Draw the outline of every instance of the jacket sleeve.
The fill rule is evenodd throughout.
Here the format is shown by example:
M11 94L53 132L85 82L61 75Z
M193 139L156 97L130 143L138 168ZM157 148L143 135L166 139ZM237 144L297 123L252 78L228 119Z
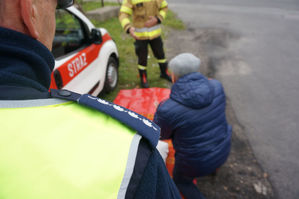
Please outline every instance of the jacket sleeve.
M154 123L156 123L161 129L160 139L169 139L171 138L173 133L172 132L171 126L172 125L168 124L168 120L166 118L165 113L161 111L163 105L165 101L162 101L159 105L155 114L154 119Z
M131 16L133 11L133 6L131 2L131 0L123 0L122 6L121 6L119 14L119 20L121 24L121 25L126 32L128 32L129 28L133 26L132 25L130 19Z
M173 181L170 177L168 172L162 159L158 151L155 149L152 153L149 159L138 187L134 198L137 199L141 199L150 198L148 199L156 198L179 199L181 199L179 192L176 186Z
M159 198L176 199L180 199L179 193L172 179L171 179L163 161L157 149L149 144L148 140L142 138L139 144L134 168L130 182L126 192L125 199L148 199Z
M159 13L157 17L158 17L160 23L166 18L166 14L168 9L168 2L167 4L166 0L159 0L160 4L159 11Z

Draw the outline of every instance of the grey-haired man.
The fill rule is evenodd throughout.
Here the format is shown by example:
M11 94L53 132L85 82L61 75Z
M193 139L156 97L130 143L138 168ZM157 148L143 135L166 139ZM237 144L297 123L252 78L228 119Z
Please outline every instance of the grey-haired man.
M172 75L173 84L171 91L170 98L160 103L153 121L161 127L161 139L172 139L175 151L175 165L173 173L173 178L178 188L186 199L200 198L204 198L193 182L194 178L206 175L211 174L225 162L230 152L231 126L227 123L225 115L225 96L223 88L220 82L216 80L210 80L205 77L199 72L200 64L200 59L190 53L181 53L170 61L169 65Z

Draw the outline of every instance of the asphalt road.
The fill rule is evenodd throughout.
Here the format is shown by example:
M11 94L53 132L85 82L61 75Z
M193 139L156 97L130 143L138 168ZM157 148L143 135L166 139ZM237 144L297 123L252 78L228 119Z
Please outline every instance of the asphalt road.
M263 169L267 172L274 187L276 197L283 199L299 199L299 193L299 84L299 0L293 0L183 0L168 0L169 6L186 23L188 28L195 32L205 31L210 34L209 42L207 42L206 53L210 54L209 66L215 70L217 79L221 80L224 85L227 96L231 100L233 108L239 121L243 125L256 157ZM179 50L182 52L188 52L188 48Z

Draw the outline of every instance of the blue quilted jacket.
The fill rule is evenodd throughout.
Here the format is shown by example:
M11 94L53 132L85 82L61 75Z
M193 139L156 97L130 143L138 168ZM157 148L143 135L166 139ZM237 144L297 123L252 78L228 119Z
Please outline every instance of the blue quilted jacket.
M161 139L167 139L172 138L174 147L176 151L175 157L176 159L176 167L187 176L200 176L207 175L213 172L225 162L230 152L231 134L231 126L227 124L225 113L225 96L223 88L220 82L216 80L209 80L199 73L192 73L182 77L176 81L171 90L170 98L160 103L154 118L155 123L161 127Z

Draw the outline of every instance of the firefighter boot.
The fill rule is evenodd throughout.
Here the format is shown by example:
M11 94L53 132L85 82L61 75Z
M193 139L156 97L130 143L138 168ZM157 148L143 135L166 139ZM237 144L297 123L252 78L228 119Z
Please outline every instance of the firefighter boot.
M142 88L149 88L149 86L147 80L147 72L148 71L144 70L139 69L139 73L140 77L141 85Z
M170 82L172 82L172 80L167 71L167 63L159 63L160 69L160 78L162 78L168 80Z

